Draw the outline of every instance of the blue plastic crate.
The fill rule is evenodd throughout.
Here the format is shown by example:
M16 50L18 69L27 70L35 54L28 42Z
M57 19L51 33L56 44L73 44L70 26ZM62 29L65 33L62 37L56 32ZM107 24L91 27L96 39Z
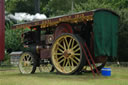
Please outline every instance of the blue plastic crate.
M101 70L101 74L104 76L111 76L111 68L102 68Z

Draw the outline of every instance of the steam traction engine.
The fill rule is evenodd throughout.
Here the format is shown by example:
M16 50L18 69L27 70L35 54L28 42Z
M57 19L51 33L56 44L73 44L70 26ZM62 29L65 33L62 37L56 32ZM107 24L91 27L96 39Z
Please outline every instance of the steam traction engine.
M84 71L85 72L92 71L93 73L96 72L98 73L105 64L108 56L116 56L117 54L117 33L119 17L116 13L109 10L103 9L99 9L87 12L83 12L74 14L61 16L38 21L36 21L20 24L14 25L12 29L27 28L29 27L30 29L29 31L22 34L23 44L24 42L24 47L29 48L29 51L22 54L19 63L19 68L21 72L21 73L25 74L29 73L33 73L35 72L37 67L41 67L42 65L42 71L46 72L50 72L54 71L55 68L57 72L58 72L62 74L73 74Z

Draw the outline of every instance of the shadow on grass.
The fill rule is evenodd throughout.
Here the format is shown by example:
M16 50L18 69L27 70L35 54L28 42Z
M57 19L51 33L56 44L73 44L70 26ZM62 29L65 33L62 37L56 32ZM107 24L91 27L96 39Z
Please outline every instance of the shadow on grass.
M40 78L51 79L55 79L70 80L68 79L73 80L93 80L102 79L100 80L106 79L117 78L120 74L120 77L124 77L124 75L127 79L128 76L121 73L123 73L124 72L126 68L117 67L113 67L115 68L112 68L112 76L110 77L104 77L100 75L101 76L96 75L95 78L92 73L84 73L77 75L64 75L58 74L55 72L48 73L46 72L47 73L43 72L37 72L34 74L21 74L18 69L19 68L4 68L3 71L0 71L0 76L7 77L11 77L9 78L13 77L17 77L30 78ZM123 69L123 72L122 71Z
M53 79L69 80L89 80L92 79L90 80L102 79L106 79L106 78L100 75L99 76L97 75L94 77L92 73L85 73L77 75L64 75L58 74L55 72L47 73L43 72L39 72L34 74L21 74L21 73L17 71L12 71L14 72L9 72L8 74L8 72L2 75L5 77L11 77L9 78L13 77L17 77L32 78L36 78L34 79L38 78Z

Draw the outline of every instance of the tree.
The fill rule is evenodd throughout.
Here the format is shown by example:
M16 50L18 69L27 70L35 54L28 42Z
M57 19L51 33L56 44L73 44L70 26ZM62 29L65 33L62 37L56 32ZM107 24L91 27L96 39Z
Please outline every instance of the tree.
M54 16L68 14L72 13L72 2L73 4L73 8L75 4L79 4L87 1L85 0L49 0L47 4L43 9L42 11L48 16Z
M53 16L60 15L67 13L70 9L71 11L71 2L70 4L71 0L50 0L47 5L44 9L45 11L50 12L49 15L51 16L55 15Z
M26 12L32 14L34 14L34 1L32 0L7 0L5 3L5 7L7 12L11 13L20 12Z
M75 9L73 10L77 12L82 11L88 11L100 8L104 8L111 9L113 8L110 3L106 3L101 1L103 0L98 1L100 0L89 0L85 3L75 4Z
M32 14L36 13L35 12L35 2L37 2L38 1L39 2L38 0L6 0L5 3L5 7L7 12L11 13L20 12L24 12ZM40 0L40 5L39 3L41 11L41 13L43 13L45 12L41 10L45 7L49 0Z

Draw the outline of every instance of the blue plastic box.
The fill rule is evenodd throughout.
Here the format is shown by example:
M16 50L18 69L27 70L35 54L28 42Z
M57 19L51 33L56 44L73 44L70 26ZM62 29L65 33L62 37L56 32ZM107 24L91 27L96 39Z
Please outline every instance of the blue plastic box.
M104 76L111 76L111 68L102 68L101 70L101 74Z

